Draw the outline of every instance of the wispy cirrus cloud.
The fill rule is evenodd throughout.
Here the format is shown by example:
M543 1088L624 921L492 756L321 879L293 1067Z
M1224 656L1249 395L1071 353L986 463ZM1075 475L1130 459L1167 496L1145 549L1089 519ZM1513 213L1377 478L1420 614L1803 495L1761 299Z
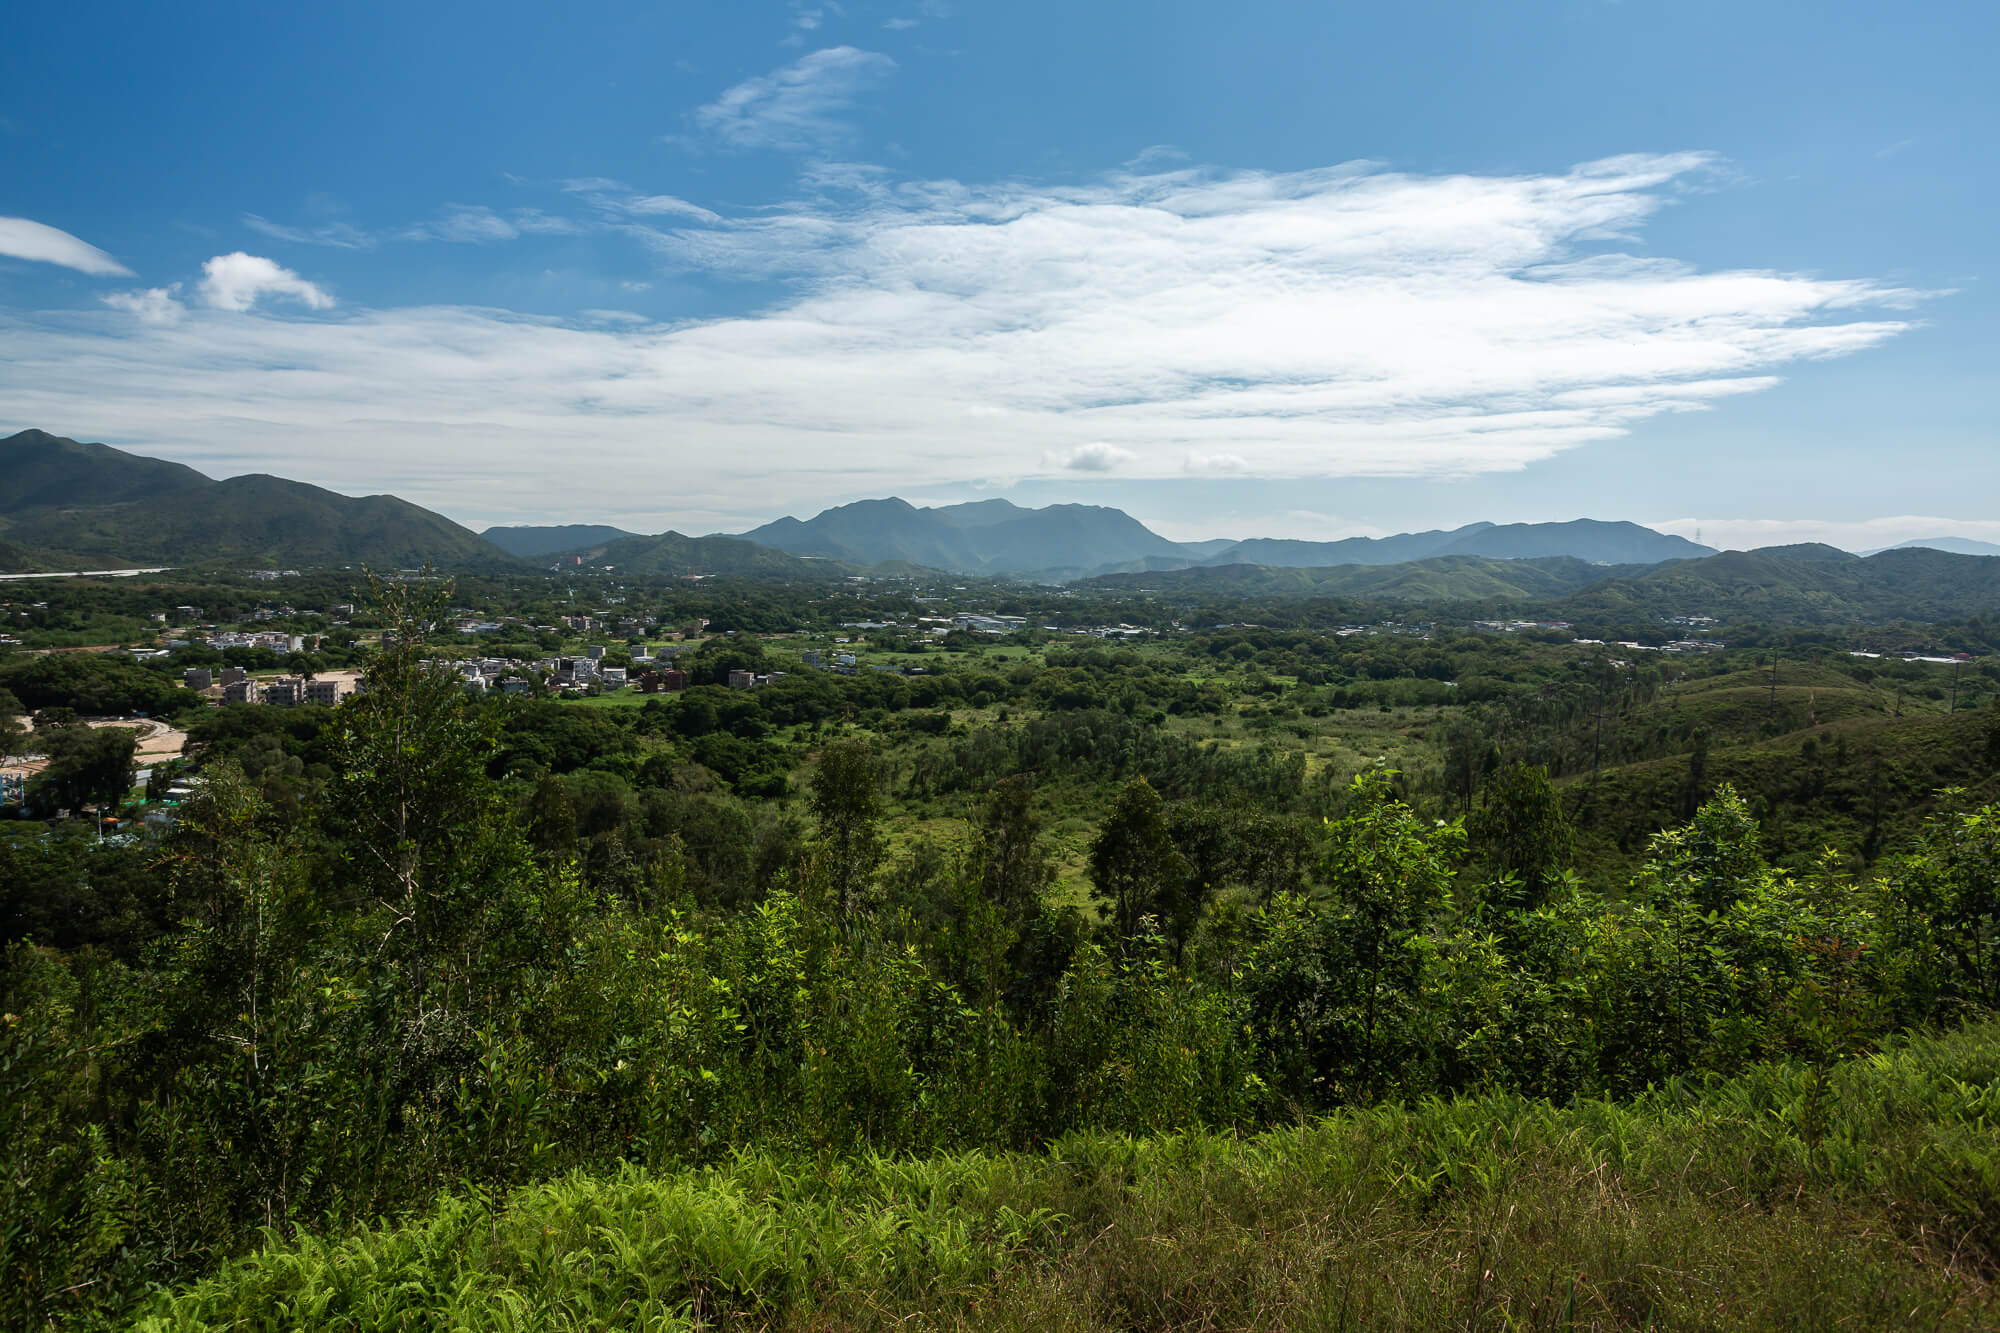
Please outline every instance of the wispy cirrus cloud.
M809 5L797 0L792 0L791 31L781 40L780 45L788 47L798 47L804 45L808 35L821 29L829 12L837 15L844 12L837 3Z
M572 193L597 199L680 280L763 278L791 293L756 314L662 324L591 316L568 322L465 307L387 308L300 322L249 311L258 296L303 293L264 282L171 325L0 320L0 395L21 420L161 446L231 451L247 467L285 466L305 479L389 489L470 519L601 514L608 476L626 501L651 491L658 525L721 513L763 516L842 494L1105 471L1129 479L1465 476L1510 470L1623 433L1658 414L1705 409L1769 387L1794 363L1860 352L1904 331L1922 294L1861 278L1824 278L1750 267L1713 270L1628 253L1603 237L1635 234L1712 161L1691 153L1621 157L1549 174L1420 176L1353 164L1293 173L1131 168L1076 185L900 180L876 170L830 171L790 205L744 211L660 205L646 218L629 201L657 198L610 181L571 182ZM549 439L584 445L593 467L550 469Z
M56 265L94 276L132 276L131 270L104 251L61 229L21 217L0 217L0 256Z
M565 181L561 187L565 193L579 196L587 203L601 212L620 216L653 217L675 216L709 224L721 224L725 221L719 213L679 197L665 194L644 194L623 181L609 178L591 177Z
M768 74L742 81L693 113L691 122L705 140L733 150L812 151L851 139L855 128L845 116L860 94L880 83L896 66L890 56L841 45L813 52Z
M488 207L454 204L449 206L433 221L412 229L412 239L432 239L461 244L487 244L514 240L522 233L517 226Z
M276 222L252 212L242 217L244 225L264 236L297 244L306 244L353 250L372 250L379 242L379 237L343 220L303 227Z
M432 219L373 232L343 220L302 227L279 223L257 214L245 214L242 222L262 235L296 244L306 244L361 251L372 250L387 242L441 242L459 244L491 244L512 241L524 235L570 235L586 229L574 220L533 208L516 208L504 214L486 205L448 204Z

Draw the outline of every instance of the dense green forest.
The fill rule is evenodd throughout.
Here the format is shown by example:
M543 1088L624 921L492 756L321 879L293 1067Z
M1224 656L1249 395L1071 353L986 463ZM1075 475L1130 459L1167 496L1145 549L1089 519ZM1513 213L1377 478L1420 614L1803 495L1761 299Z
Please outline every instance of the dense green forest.
M694 685L676 696L472 698L431 659L461 651L566 650L564 585L512 579L390 586L378 606L318 575L281 590L298 608L362 601L339 625L317 608L266 619L313 635L321 665L366 664L372 690L335 708L206 707L174 684L198 645L153 663L80 652L0 658L0 713L32 713L58 759L30 790L43 809L101 799L89 776L113 764L71 715L155 712L186 725L200 792L159 843L99 843L84 824L0 823L4 1323L418 1324L889 1323L896 1312L985 1325L1199 1327L1206 1292L1238 1323L1343 1326L1821 1326L1833 1307L1872 1327L1976 1327L1991 1313L2000 1199L1990 1146L2000 955L2000 718L1993 671L1854 657L1829 636L1685 658L1395 623L1348 636L1231 615L1120 647L1032 629L1001 639L840 628L907 612L905 587L580 585L661 625L708 625L681 660ZM197 601L210 619L246 617L274 593L225 579L32 586L22 637L154 634L154 608ZM1023 615L1138 619L1133 603L977 589ZM840 635L874 667L848 675L799 669L800 648ZM455 608L521 615L497 640L450 632ZM1719 1285L1706 1305L1657 1275L1675 1266ZM733 668L789 673L752 691L721 687Z

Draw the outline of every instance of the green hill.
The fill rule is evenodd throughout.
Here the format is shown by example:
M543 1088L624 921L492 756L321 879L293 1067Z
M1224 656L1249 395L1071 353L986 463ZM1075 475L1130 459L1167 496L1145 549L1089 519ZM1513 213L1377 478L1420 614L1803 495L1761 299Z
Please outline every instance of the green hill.
M445 517L392 496L351 497L300 482L254 473L217 482L183 466L27 430L0 442L0 476L18 479L22 492L8 491L0 526L0 561L19 572L123 564L254 564L293 566L365 564L382 568L407 568L429 563L452 569L512 564L511 556Z
M76 507L141 500L215 484L209 477L185 465L128 453L102 444L83 443L30 428L0 441L0 516L55 506Z
M672 532L649 536L627 537L598 546L581 556L584 564L635 574L758 576L816 580L846 575L849 567L829 560L799 557L740 538L715 536L695 538Z
M1356 564L1326 567L1208 566L1179 570L1101 576L1086 583L1109 588L1150 588L1169 595L1225 594L1243 596L1308 597L1358 597L1397 603L1467 603L1516 605L1554 600L1602 580L1615 571L1570 557L1511 559L1464 555L1447 555L1395 564Z
M612 526L589 524L497 526L485 529L480 536L514 556L530 559L570 552L579 552L620 539L639 535Z
M1862 559L1823 547L1734 552L1674 564L1633 577L1616 577L1580 591L1562 604L1562 612L1572 620L1641 621L1677 614L1706 614L1728 621L1772 623L1835 624L1902 619L1926 621L1957 619L2000 612L2000 558L1960 555L1926 549L1890 550Z
M62 569L66 563L47 552L38 551L18 543L0 539L0 572L13 573L36 573Z
M1941 809L2000 799L2000 714L1993 710L1896 713L1896 694L1834 674L1789 668L1774 696L1762 672L1734 673L1667 695L1615 722L1609 747L1658 748L1669 752L1572 776L1564 784L1580 836L1579 863L1593 867L1602 887L1611 887L1642 858L1651 834L1673 824L1725 782L1735 785L1759 816L1765 852L1774 860L1801 869L1829 847L1851 862L1867 862L1905 841L1925 817ZM1945 787L1966 787L1968 796L1945 801L1936 794Z

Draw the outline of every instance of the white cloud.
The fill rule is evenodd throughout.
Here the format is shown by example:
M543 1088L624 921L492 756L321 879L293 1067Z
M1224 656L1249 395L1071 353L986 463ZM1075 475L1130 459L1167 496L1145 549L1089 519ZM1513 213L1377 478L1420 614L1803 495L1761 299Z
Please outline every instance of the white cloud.
M639 216L677 215L708 223L721 223L723 219L712 211L672 195L651 195L647 196L634 196L620 202L624 212Z
M799 203L726 216L670 211L623 221L672 271L785 283L792 294L751 315L663 323L565 322L455 306L369 310L318 321L240 315L266 294L331 304L299 276L248 255L219 256L200 290L210 306L172 327L0 317L0 391L14 416L75 434L225 450L243 466L398 493L461 515L601 513L608 491L657 494L662 524L681 514L815 508L825 497L1010 477L1075 476L1094 459L1130 479L1185 478L1201 469L1247 477L1463 476L1518 469L1668 412L1707 408L1768 387L1794 361L1855 353L1904 331L1914 293L1873 283L1747 268L1710 271L1629 255L1583 237L1635 232L1708 159L1692 154L1618 159L1556 174L1502 177L1401 175L1359 165L1293 173L1126 170L1074 187L903 180L867 170L830 173ZM551 467L548 440L575 441L589 465ZM614 182L592 182L577 193L640 197Z
M509 241L517 238L520 233L518 228L486 206L449 205L438 219L420 229L433 238L453 243L480 244Z
M585 228L570 219L545 213L539 209L523 208L514 210L512 223L521 234L542 235L579 235Z
M298 227L275 222L255 214L245 214L243 221L253 230L277 240L355 250L372 250L385 240L408 242L441 242L465 244L488 244L514 240L523 234L562 235L578 234L585 229L574 221L533 208L520 208L507 217L486 206L451 204L435 218L375 234L341 220L311 227Z
M1681 518L1647 524L1656 529L1694 539L1719 549L1749 550L1769 546L1816 542L1852 551L1870 551L1910 541L1954 536L2000 544L2000 520L1985 518L1953 518L1934 516L1903 515L1850 520L1743 518Z
M885 29L893 31L906 30L918 26L918 20L906 17L895 17L884 22L881 26Z
M717 213L685 199L666 194L643 195L624 182L608 178L581 178L563 182L564 193L579 195L591 206L603 213L620 217L651 217L674 216L718 225L725 220Z
M60 229L19 217L0 217L0 256L4 256L66 267L93 276L132 276L131 271L105 252Z
M813 52L771 73L744 81L725 91L716 101L695 110L692 121L703 134L728 148L808 151L852 138L853 126L842 117L860 93L880 82L896 65L889 56L842 45Z
M105 304L131 313L146 325L169 326L179 323L187 311L177 297L182 284L174 283L166 287L114 292L103 295L101 299Z
M256 214L245 214L242 221L253 230L269 237L295 243L321 245L344 249L365 250L374 248L378 242L377 237L347 222L337 221L308 228L295 227L275 222Z
M264 295L293 298L313 309L324 309L333 306L332 298L317 286L271 260L239 251L211 258L205 264L200 289L204 302L216 309L240 312L250 310Z
M1108 472L1136 459L1138 455L1131 450L1104 442L1091 442L1067 451L1049 453L1044 456L1047 465L1064 470L1080 472Z

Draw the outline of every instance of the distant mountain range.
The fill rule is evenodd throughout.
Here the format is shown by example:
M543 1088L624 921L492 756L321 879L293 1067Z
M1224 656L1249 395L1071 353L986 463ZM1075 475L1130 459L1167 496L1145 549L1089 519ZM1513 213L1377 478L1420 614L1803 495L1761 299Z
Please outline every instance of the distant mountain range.
M1496 524L1328 542L1265 539L1174 542L1117 509L1072 503L1029 509L999 499L923 509L894 498L838 506L807 520L782 519L737 536L636 535L608 525L501 526L481 535L394 496L352 497L274 476L250 475L218 481L179 464L30 430L0 440L0 573L144 565L360 565L396 570L429 562L441 568L608 567L635 574L708 574L819 580L868 569L1095 582L1191 596L1339 597L1414 604L1544 608L1578 621L1637 622L1682 612L1771 621L1826 623L1894 618L1937 620L2000 612L2000 546L1956 537L1912 542L1864 557L1817 543L1725 554L1627 522Z
M1475 603L1502 606L1543 605L1610 578L1643 574L1657 566L1633 565L1607 567L1568 556L1510 559L1465 555L1447 555L1383 565L1350 564L1326 567L1250 565L1194 566L1178 570L1106 575L1087 580L1089 586L1152 590L1182 596L1349 598L1405 604Z
M652 536L625 536L570 555L581 563L611 568L623 573L680 575L697 574L784 578L813 581L843 576L854 571L846 565L796 556L738 538L724 536L690 537L672 531Z
M273 476L254 474L217 481L187 466L30 429L0 440L0 572L29 573L126 566L191 565L288 567L362 565L388 570L432 564L442 569L522 568L522 560L548 566L558 554L639 573L713 573L820 579L849 571L731 538L692 538L673 533L644 537L605 525L494 528L485 536L392 495L353 497Z
M529 559L569 552L574 552L639 535L612 526L579 524L532 526L496 526L485 529L480 536L512 555Z
M1633 524L1582 519L1563 523L1509 524L1474 523L1456 529L1326 542L1268 539L1175 542L1157 534L1121 510L1074 503L1029 509L998 499L925 509L892 498L857 502L823 511L810 520L783 518L741 534L744 539L795 554L824 556L865 567L894 560L960 574L1038 577L1053 581L1110 574L1238 565L1295 568L1395 564L1452 555L1508 559L1567 557L1597 564L1649 564L1713 554L1713 549Z
M1889 549L1864 558L1820 544L1731 552L1657 568L1632 577L1613 577L1579 591L1560 605L1570 618L1637 621L1663 615L1699 613L1743 622L1837 624L1891 620L1942 621L2000 614L2000 557L1950 553L1926 548Z
M123 565L258 564L283 566L364 564L388 570L430 563L457 568L512 563L504 552L447 518L392 496L353 497L260 473L217 481L183 465L56 436L31 429L0 440L0 564L17 573Z
M1580 623L1641 625L1676 615L1710 615L1721 621L1833 625L1893 620L1944 621L2000 614L2000 557L1955 554L1920 548L1887 550L1865 558L1827 546L1806 544L1643 565L1605 567L1566 557L1535 557L1513 560L1453 555L1383 566L1345 565L1323 569L1237 565L1102 576L1087 586L1146 589L1173 598L1345 598L1418 607L1488 608L1495 614L1532 611Z
M1927 549L1955 554L1985 556L2000 556L2000 544L1956 536L1941 536L1932 538L1914 539L1893 546L1861 553L1865 555L1879 554L1881 550Z

